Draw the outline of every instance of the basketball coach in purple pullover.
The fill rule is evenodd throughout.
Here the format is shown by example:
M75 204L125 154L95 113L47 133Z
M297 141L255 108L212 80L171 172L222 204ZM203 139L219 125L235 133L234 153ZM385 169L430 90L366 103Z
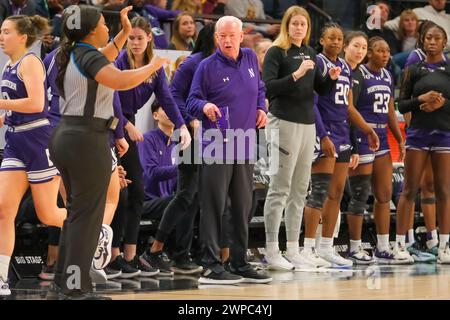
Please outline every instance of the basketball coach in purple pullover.
M237 17L225 16L217 21L215 34L218 45L217 52L201 62L194 76L187 104L188 113L202 122L203 132L203 161L200 177L200 201L201 205L200 228L200 237L204 249L202 260L204 271L198 283L207 284L233 284L241 282L264 283L270 282L271 278L264 274L256 272L246 260L246 254L248 242L248 219L252 205L253 169L256 129L265 126L267 120L265 102L265 87L259 76L257 56L250 49L240 49L240 44L243 40L242 23ZM232 243L230 250L230 267L225 270L220 258L220 242L221 224L227 196L231 199ZM218 125L223 130L225 122L229 128L227 135L233 131L233 136L227 140L219 138L207 138ZM223 121L224 111L224 107L228 107L229 121ZM254 133L252 139L242 139L243 135L250 136ZM207 150L216 150L207 155Z

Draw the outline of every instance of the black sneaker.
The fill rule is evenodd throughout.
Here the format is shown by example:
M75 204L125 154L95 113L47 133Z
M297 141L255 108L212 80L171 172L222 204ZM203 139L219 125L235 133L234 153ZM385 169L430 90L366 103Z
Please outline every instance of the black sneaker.
M132 265L132 262L127 262L122 256L118 256L115 260L110 263L105 269L109 270L105 270L106 273L111 272L110 268L117 271L121 271L121 275L117 277L127 279L135 277L140 275L141 271L136 268Z
M202 275L199 279L198 282L201 284L217 284L230 285L237 284L243 282L243 278L241 276L224 271L217 273L211 270L212 269L207 269Z
M186 274L184 275L190 274L194 274L199 273L203 271L203 267L200 266L194 263L190 257L184 257L174 260L173 266L173 270L175 274Z
M249 268L243 271L239 271L238 269L234 269L231 265L229 267L232 274L240 276L243 278L243 282L248 283L256 283L263 284L268 283L272 281L272 279L267 273L259 271L259 272L254 269L253 266L249 266Z
M53 281L55 276L55 273L54 268L55 264L48 266L45 263L42 267L41 273L38 275L41 280Z
M104 269L103 270L105 271L106 277L109 280L117 278L121 276L122 275L122 271L121 270L117 270L113 268L110 268L109 265Z
M136 255L133 260L132 262L134 267L141 271L140 276L145 277L151 277L157 275L160 271L160 270L155 268L151 265L144 259L143 258Z
M170 262L165 260L164 256L162 251L152 253L147 250L139 257L144 260L154 268L159 269L160 272L159 275L164 276L172 276L173 272L171 268Z

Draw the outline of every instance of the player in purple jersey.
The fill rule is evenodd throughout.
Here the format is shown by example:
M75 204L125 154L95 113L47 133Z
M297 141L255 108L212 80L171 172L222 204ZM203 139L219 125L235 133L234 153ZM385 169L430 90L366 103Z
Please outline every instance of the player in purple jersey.
M418 62L423 61L426 59L426 54L423 47L423 43L421 39L423 38L422 35L426 33L428 30L436 25L437 24L432 21L427 20L422 22L418 29L419 38L417 44L417 48L410 53L405 64L405 68L409 67L409 66ZM442 57L448 61L449 61L449 58L443 53L442 52Z
M354 107L352 101L352 71L348 64L339 56L344 44L344 36L342 28L336 24L326 24L322 30L320 40L323 50L317 57L316 61L320 72L324 75L332 69L337 67L341 71L336 83L330 93L319 95L317 103L320 116L316 118L316 123L321 119L326 132L321 141L321 146L316 145L317 157L312 165L311 176L312 186L304 212L305 220L305 244L300 256L306 266L321 267L325 266L344 267L352 267L352 261L342 258L333 249L333 235L339 211L351 156L351 146L348 119L367 134L372 148L377 149L378 139L374 131L364 120ZM319 258L315 253L315 238L320 219L322 219L322 232L318 252Z
M402 250L391 251L389 244L390 207L392 189L392 161L387 140L387 127L389 126L400 146L400 158L404 156L404 142L398 124L394 106L394 83L391 74L385 69L390 57L390 50L388 45L381 37L374 37L369 40L368 51L368 62L364 65L360 65L354 76L354 93L355 105L361 114L377 133L380 138L380 149L376 152L368 150L367 141L361 133L357 132L360 155L360 164L356 169L349 172L352 195L348 209L347 215L363 215L367 208L367 203L371 187L375 198L374 211L378 242L374 256L379 263L408 263L412 262L407 252ZM357 223L362 223L362 218L353 220L353 237L357 229L360 234L361 226Z
M116 270L133 268L137 273L136 268L141 271L141 275L151 276L155 272L151 267L149 255L161 257L162 251L152 252L141 257L136 256L136 250L142 210L144 199L144 191L142 171L137 147L137 143L143 141L143 135L135 126L135 117L139 109L143 107L154 93L168 117L174 123L176 128L180 129L182 139L186 139L190 142L191 138L180 112L170 92L164 69L160 68L141 84L133 89L119 92L119 98L121 102L126 138L130 146L129 150L122 160L122 164L133 182L127 189L128 195L120 199L116 222L122 219L123 223L113 223L115 233L119 235L123 234L123 260L120 254L120 236L113 240L113 259L109 267ZM153 48L154 41L151 31L151 27L147 20L142 17L136 17L131 20L132 30L129 36L126 49L121 52L115 62L118 69L125 70L132 70L150 63L154 55ZM171 272L168 266L160 266L164 271Z
M48 21L38 16L13 16L6 19L2 24L0 38L0 45L3 51L10 59L3 71L1 86L2 100L0 100L0 109L8 110L3 122L9 126L5 136L6 143L3 160L0 171L0 296L11 294L7 281L9 262L14 248L15 236L15 219L21 199L30 186L37 215L42 223L53 226L61 227L67 215L67 210L57 208L57 193L60 179L57 175L58 171L48 157L48 145L51 129L47 114L45 83L45 70L40 58L32 53L28 53L28 49L37 38L49 30Z
M373 259L366 250L363 249L361 239L363 216L361 215L346 215L350 237L350 242L348 258L354 262L354 264L364 264L364 265L373 263ZM351 31L345 35L344 50L344 59L350 66L353 72L355 72L359 66L366 57L368 49L368 37L364 32L360 31ZM359 164L359 153L358 156L357 163L349 168L351 169L356 169Z
M436 257L438 254L438 237L436 227L436 200L434 190L433 171L432 169L431 158L429 157L423 173L420 185L421 205L421 210L423 214L427 233L426 251L435 255ZM405 69L411 65L425 60L427 58L423 48L423 39L425 34L428 30L437 25L431 21L424 21L420 26L418 31L419 35L417 46L418 48L411 52L405 65ZM416 260L422 256L420 253L420 249L414 239L414 231L413 227L414 223L414 217L415 205L411 209L409 225L407 236L406 246L412 250L419 250L413 256ZM408 128L410 125L411 113L406 113L404 115ZM443 58L446 58L443 53Z
M405 237L415 196L417 192L422 174L428 158L431 158L432 168L434 175L434 185L436 196L436 208L440 232L438 254L438 262L449 264L450 260L449 238L450 228L449 218L450 208L450 124L450 91L448 83L450 82L450 64L442 56L448 37L444 29L439 26L433 26L421 36L426 57L424 61L410 66L405 72L401 93L399 108L402 113L411 112L411 124L407 132L405 167L405 185L398 205L397 216L397 228L396 245L401 248L405 248Z

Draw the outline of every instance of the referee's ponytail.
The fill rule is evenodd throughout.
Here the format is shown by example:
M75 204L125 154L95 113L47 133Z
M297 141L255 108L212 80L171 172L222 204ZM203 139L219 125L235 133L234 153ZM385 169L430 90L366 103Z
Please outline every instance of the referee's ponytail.
M60 95L65 99L64 84L64 79L67 67L70 60L70 56L74 48L76 43L84 39L92 31L96 28L102 12L96 7L83 5L78 6L76 5L72 5L64 10L62 29L62 34L63 40L61 44L61 48L58 53L56 59L58 67L58 73L56 78L56 82Z

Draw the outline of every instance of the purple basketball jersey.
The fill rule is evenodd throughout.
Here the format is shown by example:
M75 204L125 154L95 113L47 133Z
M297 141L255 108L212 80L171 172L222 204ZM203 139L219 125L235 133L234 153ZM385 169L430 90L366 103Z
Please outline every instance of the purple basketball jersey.
M329 121L344 121L348 119L348 95L352 87L352 73L351 69L345 61L340 58L334 63L321 53L322 54L317 55L317 64L324 78L326 76L331 68L340 67L342 71L332 91L329 94L318 96L318 106L323 122L325 123Z
M390 99L394 97L394 81L389 71L384 68L378 73L369 70L365 65L361 65L359 68L364 79L363 83L361 83L361 90L356 107L362 116L368 123L379 124L388 124L388 119L389 105Z
M405 68L411 65L425 60L426 58L426 53L421 49L414 49L409 55L405 64ZM444 53L443 58L448 62L450 61L449 57L447 57Z
M48 116L53 126L58 122L61 117L59 107L59 91L56 84L56 78L58 73L58 69L56 63L56 55L59 50L59 47L48 54L43 61L46 70L46 74L47 96L49 103L49 112Z
M19 74L19 68L21 63L26 56L35 54L30 52L28 53L13 65L7 64L4 69L2 77L1 87L2 99L19 99L28 97L25 85ZM6 114L5 124L9 126L15 126L34 121L47 118L47 96L46 99L44 109L42 112L34 113L22 113L8 110Z

